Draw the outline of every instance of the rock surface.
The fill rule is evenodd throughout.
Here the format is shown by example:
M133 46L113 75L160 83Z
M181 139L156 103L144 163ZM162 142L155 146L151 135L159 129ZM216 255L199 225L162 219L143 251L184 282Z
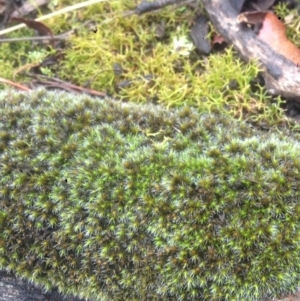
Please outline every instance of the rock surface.
M27 281L17 278L14 274L4 271L0 271L0 301L83 301L83 299L72 297L64 297L56 290L49 292L45 292L43 289L32 284Z

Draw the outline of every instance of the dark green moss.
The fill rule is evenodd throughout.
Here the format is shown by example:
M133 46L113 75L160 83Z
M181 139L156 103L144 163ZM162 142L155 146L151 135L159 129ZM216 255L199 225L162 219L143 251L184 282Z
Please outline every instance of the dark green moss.
M73 294L93 300L256 300L265 296L278 294L296 289L300 279L300 223L299 195L300 169L298 135L287 137L283 133L261 132L223 115L199 113L190 108L167 110L160 106L125 104L107 99L103 100L64 93L39 91L26 94L1 92L0 97L0 207L0 268L14 271L19 275L50 288L56 285L64 294Z

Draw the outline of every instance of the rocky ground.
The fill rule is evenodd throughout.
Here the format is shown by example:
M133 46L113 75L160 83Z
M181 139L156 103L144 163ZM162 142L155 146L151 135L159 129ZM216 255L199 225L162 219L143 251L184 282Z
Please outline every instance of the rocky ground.
M4 271L0 271L0 301L84 301L78 298L72 297L64 297L56 290L47 293L41 288L37 287L30 283L26 281L17 278L11 273Z

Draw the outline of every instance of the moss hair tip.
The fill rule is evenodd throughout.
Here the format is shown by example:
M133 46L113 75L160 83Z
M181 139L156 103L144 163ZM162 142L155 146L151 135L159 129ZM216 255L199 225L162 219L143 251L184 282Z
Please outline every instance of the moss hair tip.
M167 109L159 105L141 105L62 92L40 90L27 93L0 91L0 135L5 138L0 141L0 243L1 267L17 272L21 276L47 288L56 287L66 295L71 294L93 300L190 300L251 301L292 291L300 282L300 273L297 269L299 254L300 209L299 200L300 165L298 158L300 147L297 134L285 135L274 130L261 131L223 114L202 112L192 108Z

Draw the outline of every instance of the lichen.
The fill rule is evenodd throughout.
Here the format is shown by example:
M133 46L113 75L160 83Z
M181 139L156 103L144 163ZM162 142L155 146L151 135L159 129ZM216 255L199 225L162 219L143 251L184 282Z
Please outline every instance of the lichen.
M299 223L300 213L299 192L300 170L298 134L274 131L260 131L223 114L208 114L189 107L168 110L161 106L128 104L108 99L99 99L57 92L36 91L31 93L18 93L10 91L0 93L0 268L14 271L18 275L49 288L58 287L61 292L95 300L209 300L230 301L239 300L252 301L267 296L295 290L300 281L299 258Z

